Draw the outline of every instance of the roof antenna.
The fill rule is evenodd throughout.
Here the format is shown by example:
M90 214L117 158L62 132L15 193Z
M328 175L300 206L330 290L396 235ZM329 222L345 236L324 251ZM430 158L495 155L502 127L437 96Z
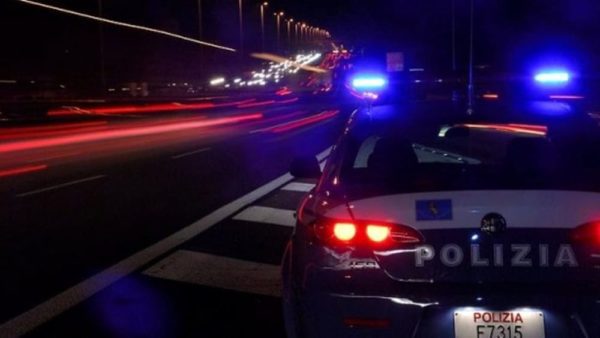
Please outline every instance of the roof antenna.
M473 81L474 55L474 41L474 0L470 0L470 24L469 51L468 80L467 97L468 95L467 112L468 115L473 115L474 111L474 85Z

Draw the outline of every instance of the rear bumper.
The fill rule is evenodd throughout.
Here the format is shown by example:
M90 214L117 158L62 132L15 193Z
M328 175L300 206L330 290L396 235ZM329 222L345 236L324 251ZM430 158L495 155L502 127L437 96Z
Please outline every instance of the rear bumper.
M285 303L287 307L295 307L294 312L297 316L297 335L303 337L380 337L455 338L454 327L454 316L457 311L535 311L543 314L546 338L571 338L600 337L600 293L594 290L569 289L565 287L532 285L519 287L515 285L508 286L458 285L427 283L410 283L393 281L380 270L358 272L320 271L317 276L305 276L304 285L294 290L294 301Z
M486 311L531 311L543 313L546 338L573 338L600 337L599 324L600 318L597 304L581 303L575 308L570 308L571 304L562 300L556 300L551 304L525 304L516 299L512 299L512 305L507 305L506 300L500 305L484 301L466 303L426 304L413 301L409 298L374 295L310 293L304 294L299 302L301 316L299 329L303 337L380 337L455 338L454 327L454 317L456 312L477 310Z

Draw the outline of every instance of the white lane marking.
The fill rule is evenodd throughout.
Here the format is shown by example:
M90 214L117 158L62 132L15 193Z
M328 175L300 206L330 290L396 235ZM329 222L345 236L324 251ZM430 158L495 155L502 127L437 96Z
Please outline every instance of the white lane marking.
M174 160L186 157L211 150L211 148L203 148L180 154L172 156L171 158Z
M282 190L291 191L305 192L309 192L311 190L315 187L315 184L298 182L291 182L282 188Z
M241 209L287 183L294 178L287 172L278 178L216 210L192 224L167 237L151 246L144 249L121 261L98 274L91 277L6 322L0 326L0 337L11 337L22 336L82 302L162 255L187 241L234 214ZM329 154L332 148L330 147L317 155L319 161L324 160Z
M31 191L19 194L15 195L20 198L38 194L71 186L82 183L98 180L106 177L106 175L99 175L72 181L52 186Z
M294 210L279 209L275 208L259 206L251 206L236 215L233 219L238 220L279 225L293 227L295 224Z
M280 266L241 260L186 250L179 250L165 258L143 272L144 274L152 277L187 283L248 293L277 297L281 297Z

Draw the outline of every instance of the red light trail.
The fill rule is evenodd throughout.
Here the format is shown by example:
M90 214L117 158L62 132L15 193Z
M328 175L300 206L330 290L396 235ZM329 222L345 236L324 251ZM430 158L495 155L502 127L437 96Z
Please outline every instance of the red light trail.
M4 144L0 144L0 153L8 153L12 152L75 144L88 142L103 141L121 138L143 136L173 132L231 124L262 119L264 115L261 113L250 114L210 119L197 119L190 121L178 121L153 125L147 125L117 129L98 131L65 136L19 141Z
M29 165L31 166L26 166L8 169L6 169L0 170L0 178L3 177L11 176L28 173L47 169L47 165Z

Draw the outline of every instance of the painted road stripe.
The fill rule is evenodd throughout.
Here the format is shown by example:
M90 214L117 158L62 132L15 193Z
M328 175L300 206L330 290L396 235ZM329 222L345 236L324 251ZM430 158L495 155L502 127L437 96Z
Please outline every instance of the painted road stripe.
M272 224L293 227L295 224L294 210L279 209L275 208L260 206L251 206L238 214L232 219L236 220L247 221L251 222Z
M280 266L241 260L186 250L179 250L146 270L144 274L152 277L187 283L248 293L277 297L281 297Z
M203 148L184 153L177 155L175 155L171 157L173 160L182 158L205 152L211 150L211 148Z
M96 175L98 176L94 176L65 183L52 186L31 191L23 193L17 195L15 196L20 197L20 198L38 194L41 193L50 191L60 189L82 183L93 181L104 178L107 176L105 175Z
M315 184L298 182L292 182L282 188L282 190L291 191L305 192L309 192L311 190L315 187Z
M82 302L159 257L170 251L218 223L226 219L243 208L289 182L294 178L287 173L263 186L216 210L192 224L182 229L151 246L144 249L121 261L98 274L93 276L6 322L0 326L0 337L16 337L24 335ZM319 161L324 160L331 152L331 147L320 153L317 157Z

